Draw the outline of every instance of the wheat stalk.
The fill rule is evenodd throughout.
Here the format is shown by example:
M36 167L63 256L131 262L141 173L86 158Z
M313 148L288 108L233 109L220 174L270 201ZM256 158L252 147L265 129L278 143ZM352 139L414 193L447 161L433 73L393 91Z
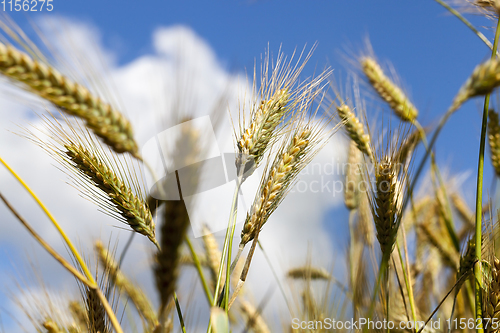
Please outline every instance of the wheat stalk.
M122 114L93 94L89 90L66 77L50 66L33 59L29 56L10 45L0 44L0 72L9 78L22 83L29 87L30 91L49 101L70 115L76 116L84 120L88 128L89 128L117 153L129 152L136 158L141 159L136 142L133 137L133 132L131 124Z
M385 75L381 67L374 58L366 56L360 60L363 71L371 85L383 100L386 101L393 110L396 115L404 121L414 122L418 115L418 111L401 89Z

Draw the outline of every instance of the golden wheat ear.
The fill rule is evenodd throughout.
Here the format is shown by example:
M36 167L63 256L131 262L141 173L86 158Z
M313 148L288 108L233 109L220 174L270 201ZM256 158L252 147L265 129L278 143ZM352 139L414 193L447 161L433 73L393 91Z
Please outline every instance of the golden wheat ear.
M13 46L0 43L0 72L13 81L21 83L23 88L47 100L68 114L82 119L89 128L117 153L128 152L141 160L136 141L134 140L132 127L130 123L122 114L100 98L91 93L88 89L66 77L50 66L32 58L28 55L20 51Z
M76 186L86 198L95 203L109 215L121 222L128 224L133 231L148 237L151 242L158 246L155 235L155 224L151 213L144 198L145 194L144 185L141 181L143 177L138 162L126 156L119 157L112 151L101 146L100 142L86 129L77 121L71 121L64 117L65 124L61 123L54 118L44 117L45 130L40 130L44 135L36 134L32 131L26 130L26 137L38 145L58 161L68 172L73 179Z
M476 66L471 75L460 89L453 101L450 110L457 110L464 102L473 97L484 95L491 93L494 89L500 85L500 59L494 58L486 61Z
M497 177L500 177L500 126L499 117L497 112L491 109L489 110L488 133L488 140L490 148L490 153L491 161L495 171Z
M385 142L381 142L381 148L379 153L374 149L375 153L373 174L370 180L371 184L371 188L368 193L372 213L375 224L376 234L383 256L388 260L395 244L397 234L403 214L402 209L402 204L407 194L406 188L409 179L408 168L401 167L399 155L403 139L407 136L407 127L402 126L394 135L390 132L386 135Z
M306 97L311 99L311 92L319 93L320 88L331 71L326 70L312 80L299 83L299 76L312 54L314 47L301 62L302 54L294 65L293 63L294 53L288 61L280 51L275 64L270 58L269 53L267 53L263 62L259 88L257 88L257 78L254 73L253 93L254 95L252 103L240 107L240 117L239 132L236 136L238 155L235 163L240 174L240 169L248 176L261 162L266 152L279 138L281 134L282 125L286 123L296 108ZM250 108L250 121L246 121L247 108Z
M396 85L393 81L388 78L374 57L366 56L360 59L362 69L369 82L381 98L386 102L387 102L396 115L402 120L412 122L418 117L418 111L401 88Z

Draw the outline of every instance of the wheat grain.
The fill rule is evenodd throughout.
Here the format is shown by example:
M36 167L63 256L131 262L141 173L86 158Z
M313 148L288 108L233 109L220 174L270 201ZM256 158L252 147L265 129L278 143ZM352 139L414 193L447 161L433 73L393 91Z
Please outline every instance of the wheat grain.
M362 68L371 85L384 101L386 101L393 110L396 115L404 121L414 122L418 115L418 111L401 89L385 75L382 69L373 57L364 57L360 59Z
M72 81L53 68L34 59L10 45L0 44L0 72L9 78L22 83L29 87L30 91L47 100L69 114L83 119L88 127L117 153L128 152L140 159L138 146L133 137L133 132L131 124L122 114L93 94L86 88Z

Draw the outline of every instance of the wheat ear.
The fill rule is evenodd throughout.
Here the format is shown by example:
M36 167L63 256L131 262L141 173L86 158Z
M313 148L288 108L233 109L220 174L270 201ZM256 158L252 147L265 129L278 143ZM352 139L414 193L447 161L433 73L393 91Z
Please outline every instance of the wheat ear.
M375 59L371 57L364 57L360 60L362 69L368 80L372 86L382 99L387 102L397 116L404 121L414 122L418 115L418 111L401 89L385 75L382 69Z
M102 242L98 241L95 244L95 248L101 265L105 268L110 279L113 283L120 291L125 293L137 309L139 313L147 322L149 327L154 327L159 323L150 301L143 291L134 285L125 275L121 270L111 255L104 246Z
M311 133L311 129L305 128L297 132L292 138L288 146L282 153L278 154L276 159L268 173L267 180L264 182L259 195L256 199L252 207L251 212L247 216L241 235L241 244L245 245L253 239L258 228L263 226L271 214L277 207L284 195L287 187L295 174L301 158L305 154L307 146L309 145L309 137Z
M86 288L85 302L88 322L87 321L87 326L90 333L106 333L110 332L106 320L106 313L104 308L95 290L88 288Z
M350 140L346 170L345 175L344 202L346 206L349 210L353 210L359 207L360 186L362 179L361 172L362 154L358 148L356 142Z
M490 147L490 151L491 161L496 173L497 177L500 177L500 125L498 113L493 110L489 110L488 133L488 139Z
M268 101L262 101L256 112L254 114L251 122L241 135L237 144L240 154L236 163L238 168L249 163L253 163L256 167L260 163L277 127L281 122L286 113L286 104L289 102L290 94L287 89L282 89L275 92L275 93Z
M178 268L180 253L180 248L184 239L187 228L189 225L189 219L187 210L184 200L177 201L166 201L164 205L164 219L160 229L160 239L161 249L156 255L156 264L154 268L154 275L158 292L160 296L160 319L163 311L169 302L174 292L178 273Z
M397 182L398 173L396 165L390 156L385 156L375 165L375 187L373 191L371 200L372 204L372 212L376 228L377 238L383 255L387 256L391 253L396 240L397 232L400 222L401 213L398 208L397 203L402 194L396 186Z
M304 267L299 267L288 270L287 276L294 279L315 280L330 280L331 276L325 268L320 267L302 266Z
M209 268L213 283L215 284L217 280L217 277L219 270L222 253L219 249L219 246L213 234L209 231L207 227L204 227L203 245L204 245L207 262ZM225 276L225 273L223 272L222 276Z
M312 54L312 49L300 63L303 52L294 66L292 63L295 53L288 62L282 53L279 53L276 63L272 64L267 53L263 62L261 72L260 85L257 92L257 78L254 72L253 94L258 96L251 106L250 123L245 123L245 106L240 113L239 135L237 133L237 146L239 154L236 161L237 169L243 168L247 176L260 164L266 152L280 136L281 124L287 122L296 105L302 103L304 99L314 98L321 91L323 82L331 72L325 70L318 76L308 82L298 83L299 76Z
M105 193L107 202L113 206L119 214L115 216L123 222L127 224L136 232L148 237L154 244L158 246L155 236L155 224L150 211L143 200L138 196L134 192L107 164L101 156L95 155L85 147L81 145L67 145L65 153L67 157L67 161L79 172L81 176L96 186Z
M364 126L352 111L348 105L344 104L336 108L339 116L344 123L344 127L347 132L348 136L356 143L358 149L366 155L370 160L374 159L370 145L371 144L370 137L365 131Z
M89 90L66 77L53 68L33 59L26 54L9 45L0 43L0 72L9 78L22 83L29 87L30 91L49 101L70 115L76 116L84 120L88 128L89 128L117 153L129 152L134 156L141 159L136 142L133 137L133 132L131 124L122 114L93 94Z
M492 92L494 88L498 87L500 84L500 59L494 58L486 61L480 64L476 67L471 75L460 89L453 101L450 110L457 110L464 102L473 97L488 94Z
M468 242L467 241L467 246L464 252L460 257L459 268L456 276L457 280L456 293L458 292L465 281L469 275L473 274L473 267L476 261L475 248L475 243L474 238L470 238Z
M485 282L486 286L483 291L483 319L489 319L488 326L485 325L485 332L489 333L492 332L498 332L499 330L497 326L500 315L500 260L494 256L490 261L490 277L483 279L488 282Z

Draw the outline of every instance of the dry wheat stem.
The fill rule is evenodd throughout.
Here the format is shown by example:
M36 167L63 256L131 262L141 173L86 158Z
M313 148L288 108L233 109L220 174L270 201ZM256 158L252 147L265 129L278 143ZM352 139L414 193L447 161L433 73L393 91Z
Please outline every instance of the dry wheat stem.
M401 118L404 121L414 122L418 115L418 111L401 89L385 75L382 69L373 57L363 57L360 61L364 73L372 86L382 99L387 102L397 116Z
M34 59L10 45L0 44L0 72L9 78L22 83L29 87L30 91L49 101L69 114L84 119L88 127L117 153L129 152L137 158L141 159L138 149L138 146L133 137L132 125L122 114L93 94L87 89L77 83L73 82L53 68Z
M137 287L124 275L111 255L104 246L102 242L98 241L95 244L95 248L101 265L106 269L111 280L115 286L125 293L137 309L139 313L147 322L149 327L154 327L158 324L158 320L149 299L144 293L144 292Z

